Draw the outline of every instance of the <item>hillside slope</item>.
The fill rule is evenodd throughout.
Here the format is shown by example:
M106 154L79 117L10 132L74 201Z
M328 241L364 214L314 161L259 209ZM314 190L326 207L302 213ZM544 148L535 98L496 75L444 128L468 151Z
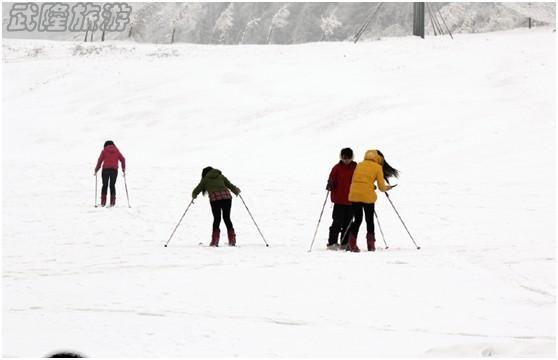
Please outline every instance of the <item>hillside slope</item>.
M2 137L3 175L3 356L40 357L56 349L72 349L93 357L208 356L555 356L555 223L556 209L555 146L555 34L548 28L430 39L402 38L370 43L319 43L290 46L171 46L110 42L103 44L12 40L4 41ZM378 232L378 252L344 253L324 250L332 208L328 201L312 253L307 253L324 199L326 178L344 146L352 147L359 162L367 149L378 147L402 174L390 196L422 250L416 251L385 196L379 194L377 209L388 250ZM167 249L163 247L190 199L204 165L220 168L242 191L243 197L270 245L267 249L239 198L233 200L232 218L238 235L239 248L199 246L209 242L211 222L208 198L199 197L186 216ZM131 208L127 207L122 175L117 182L117 205L114 209L94 208L94 166L104 140L113 139L126 157ZM362 226L358 245L364 247Z

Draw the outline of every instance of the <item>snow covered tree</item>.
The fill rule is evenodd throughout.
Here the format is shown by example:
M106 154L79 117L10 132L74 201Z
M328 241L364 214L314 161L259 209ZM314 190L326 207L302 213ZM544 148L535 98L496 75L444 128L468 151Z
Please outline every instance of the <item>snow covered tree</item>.
M225 43L229 32L232 28L234 24L234 3L230 3L228 7L221 14L217 20L215 26L213 30L214 36L217 36L218 42L221 43Z
M284 27L289 24L288 19L290 15L290 11L288 10L289 4L286 4L281 7L275 14L272 19L271 24L268 35L267 42L267 43L271 43L271 37L274 29L280 29Z
M338 28L342 26L342 24L337 18L335 15L335 9L333 12L326 17L321 16L321 23L320 27L323 33L322 39L328 40L335 31Z
M241 36L240 44L243 44L245 40L246 35L248 31L258 26L260 22L261 18L262 17L256 17L258 18L254 18L247 22L247 23L245 27Z

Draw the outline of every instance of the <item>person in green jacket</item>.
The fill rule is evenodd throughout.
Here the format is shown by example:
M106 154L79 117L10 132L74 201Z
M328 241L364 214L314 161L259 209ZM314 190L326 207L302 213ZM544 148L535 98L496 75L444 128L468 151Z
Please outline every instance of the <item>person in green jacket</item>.
M211 167L207 167L202 170L202 175L201 180L192 192L192 197L194 201L201 191L204 196L208 192L213 216L213 229L210 246L218 247L220 231L221 213L227 229L229 246L236 246L236 235L230 217L232 202L232 198L229 189L236 195L240 194L240 189L234 185L222 174L220 170Z

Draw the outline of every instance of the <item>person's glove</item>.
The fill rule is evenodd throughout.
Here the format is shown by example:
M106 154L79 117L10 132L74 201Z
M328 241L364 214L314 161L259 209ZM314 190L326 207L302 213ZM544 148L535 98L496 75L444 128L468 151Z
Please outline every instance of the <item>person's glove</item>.
M326 187L326 190L331 191L333 190L333 184L331 180L328 180Z
M242 191L238 188L236 188L236 192L235 194L237 197L240 193Z

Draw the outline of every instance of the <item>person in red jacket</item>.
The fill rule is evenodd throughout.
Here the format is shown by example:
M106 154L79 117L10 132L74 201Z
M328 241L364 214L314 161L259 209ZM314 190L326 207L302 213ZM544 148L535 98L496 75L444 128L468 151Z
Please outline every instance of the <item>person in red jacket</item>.
M111 191L110 204L111 207L115 205L116 194L115 185L118 173L118 161L121 162L123 174L125 175L126 164L125 163L125 159L115 145L113 141L109 140L104 143L104 147L99 157L95 168L94 175L96 175L102 164L102 184L103 182L101 193L101 206L105 206L106 204L107 189L110 183L110 193Z
M333 222L329 230L328 244L327 248L331 250L346 249L347 245L347 230L353 217L353 212L352 205L348 198L352 177L357 164L353 160L353 151L349 148L343 148L340 153L340 160L332 169L330 173L326 189L331 192L331 200L334 204L332 216ZM342 233L341 243L341 247L338 242L339 233Z

